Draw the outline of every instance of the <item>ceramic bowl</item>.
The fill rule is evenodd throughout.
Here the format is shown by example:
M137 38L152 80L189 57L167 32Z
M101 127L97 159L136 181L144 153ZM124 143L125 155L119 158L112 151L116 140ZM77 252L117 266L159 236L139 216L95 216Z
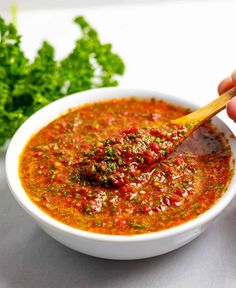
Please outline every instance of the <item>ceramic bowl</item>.
M196 218L179 226L158 232L153 233L129 236L107 235L88 232L73 228L62 223L52 218L36 206L28 197L21 184L18 173L19 156L30 137L40 129L69 108L101 100L134 96L144 98L156 97L180 105L193 109L199 108L183 100L154 91L117 88L103 88L78 93L65 97L50 104L40 110L29 118L16 132L9 145L6 156L6 173L9 186L15 198L28 214L34 218L41 228L54 238L65 245L75 250L91 255L103 258L114 259L138 259L150 257L162 254L178 248L191 241L202 233L215 218L220 214L233 198L236 192L236 178L234 175L227 190L221 198L207 211ZM235 138L231 137L232 133L225 123L219 119L215 117L212 122L224 133L230 144L233 152L231 165L233 165L233 159L236 155L236 143Z

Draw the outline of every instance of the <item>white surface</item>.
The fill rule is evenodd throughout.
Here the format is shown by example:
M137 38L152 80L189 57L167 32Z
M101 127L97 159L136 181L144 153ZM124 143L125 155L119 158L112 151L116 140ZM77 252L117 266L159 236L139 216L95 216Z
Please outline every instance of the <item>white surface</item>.
M18 173L18 160L26 143L29 141L30 137L47 124L64 113L70 108L97 101L116 98L128 97L132 95L143 98L159 97L163 100L193 109L197 108L184 100L156 92L147 90L127 89L126 88L109 88L89 90L66 97L56 101L45 107L36 113L25 122L15 134L9 145L6 156L6 174L7 180L14 196L18 202L40 225L47 233L60 242L71 248L89 255L110 259L123 260L141 259L163 254L178 248L188 243L201 234L232 200L236 191L236 175L234 175L228 188L221 199L210 209L195 219L174 228L155 233L130 236L105 235L81 231L63 224L53 219L41 210L29 199L22 186ZM219 119L214 118L214 124L224 134L232 149L232 154L231 163L236 157L236 140L231 138L232 132Z
M126 63L127 69L121 85L154 89L190 100L195 103L202 105L215 97L217 83L235 68L235 53L236 49L235 26L236 1L155 1L150 1L151 4L102 6L86 5L87 1L80 1L84 5L65 8L45 8L21 11L18 19L20 32L24 35L23 42L26 53L31 58L43 38L49 39L57 48L58 58L69 51L77 34L77 27L71 23L75 15L83 14L99 30L102 40L114 43L114 49L122 55ZM236 199L226 210L215 225L194 242L170 254L147 260L128 262L117 262L95 259L75 252L62 246L44 234L18 206L12 198L6 185L3 166L3 159L1 159L0 190L1 195L0 208L0 288L63 287L126 287L165 287L169 288L176 287L223 287L230 288L236 287L236 230L235 226L236 212ZM11 1L1 0L0 9L7 16L2 7ZM227 119L234 131L236 125Z

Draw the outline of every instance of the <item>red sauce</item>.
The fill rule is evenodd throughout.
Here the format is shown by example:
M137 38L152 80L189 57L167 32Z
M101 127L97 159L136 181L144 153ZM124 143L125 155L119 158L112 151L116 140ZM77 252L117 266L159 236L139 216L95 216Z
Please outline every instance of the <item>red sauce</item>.
M149 132L160 122L166 122L189 113L187 109L154 99L149 100L130 98L94 103L71 110L49 124L32 137L26 145L20 157L19 174L23 187L32 201L50 216L66 224L76 228L97 233L127 235L153 232L174 227L196 217L210 208L223 194L229 182L231 175L229 164L231 151L223 136L209 122L199 128L178 147L176 151L160 162L155 159L160 135L155 135ZM151 127L148 133L152 140L143 146L145 151L149 149L154 157L148 158L150 155L143 154L144 160L137 160L140 154L130 153L127 157L130 166L134 160L138 163L151 163L151 169L138 169L136 164L135 175L131 176L132 169L121 179L129 179L120 185L112 181L113 187L108 187L106 180L102 186L96 184L92 166L96 163L89 162L88 169L82 170L84 157L103 143L107 139L115 139L120 133L128 144L136 139L131 134L137 134L142 136L143 127ZM105 146L105 153L109 152L109 142ZM85 171L86 177L81 177L81 172ZM119 148L119 140L113 148ZM93 176L88 179L89 172ZM129 127L135 127L132 132ZM116 157L114 163L119 163ZM104 153L104 147L100 150Z
M119 135L115 137L108 138L103 142L98 143L88 152L84 153L83 157L78 165L78 175L80 179L85 179L96 185L111 186L116 186L121 187L130 183L143 171L149 170L164 159L176 149L177 144L180 140L185 138L185 132L189 128L171 123L167 123L155 128L146 128L138 129L136 126L125 130Z

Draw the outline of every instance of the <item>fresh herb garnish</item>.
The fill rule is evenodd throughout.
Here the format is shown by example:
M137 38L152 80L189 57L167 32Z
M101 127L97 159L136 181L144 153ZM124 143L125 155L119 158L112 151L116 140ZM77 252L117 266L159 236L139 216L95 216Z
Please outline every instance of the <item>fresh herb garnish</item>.
M118 55L113 53L111 44L102 44L97 33L82 16L75 18L74 22L80 27L82 34L80 38L75 42L75 46L72 52L62 60L58 61L55 58L55 54L54 47L46 41L44 41L35 58L31 63L21 48L21 37L13 24L6 24L3 18L0 16L0 146L10 139L18 127L33 113L47 104L63 96L77 92L93 88L111 86L116 86L118 83L115 77L124 73L124 64L122 60Z

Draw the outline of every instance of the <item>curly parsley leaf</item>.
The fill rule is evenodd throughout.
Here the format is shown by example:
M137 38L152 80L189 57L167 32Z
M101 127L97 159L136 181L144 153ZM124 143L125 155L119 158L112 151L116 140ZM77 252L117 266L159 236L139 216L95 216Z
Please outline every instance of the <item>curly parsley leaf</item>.
M80 27L82 34L80 38L75 42L75 46L71 53L63 59L58 62L55 58L54 48L46 41L43 42L34 60L31 62L26 58L20 46L20 42L21 38L13 24L6 24L3 18L0 17L0 146L4 144L14 133L21 124L33 113L47 104L59 98L69 94L89 89L100 87L116 86L119 82L115 79L117 75L123 75L125 67L121 58L116 54L112 52L112 44L101 44L97 31L86 21L84 17L80 16L75 18L74 22Z

